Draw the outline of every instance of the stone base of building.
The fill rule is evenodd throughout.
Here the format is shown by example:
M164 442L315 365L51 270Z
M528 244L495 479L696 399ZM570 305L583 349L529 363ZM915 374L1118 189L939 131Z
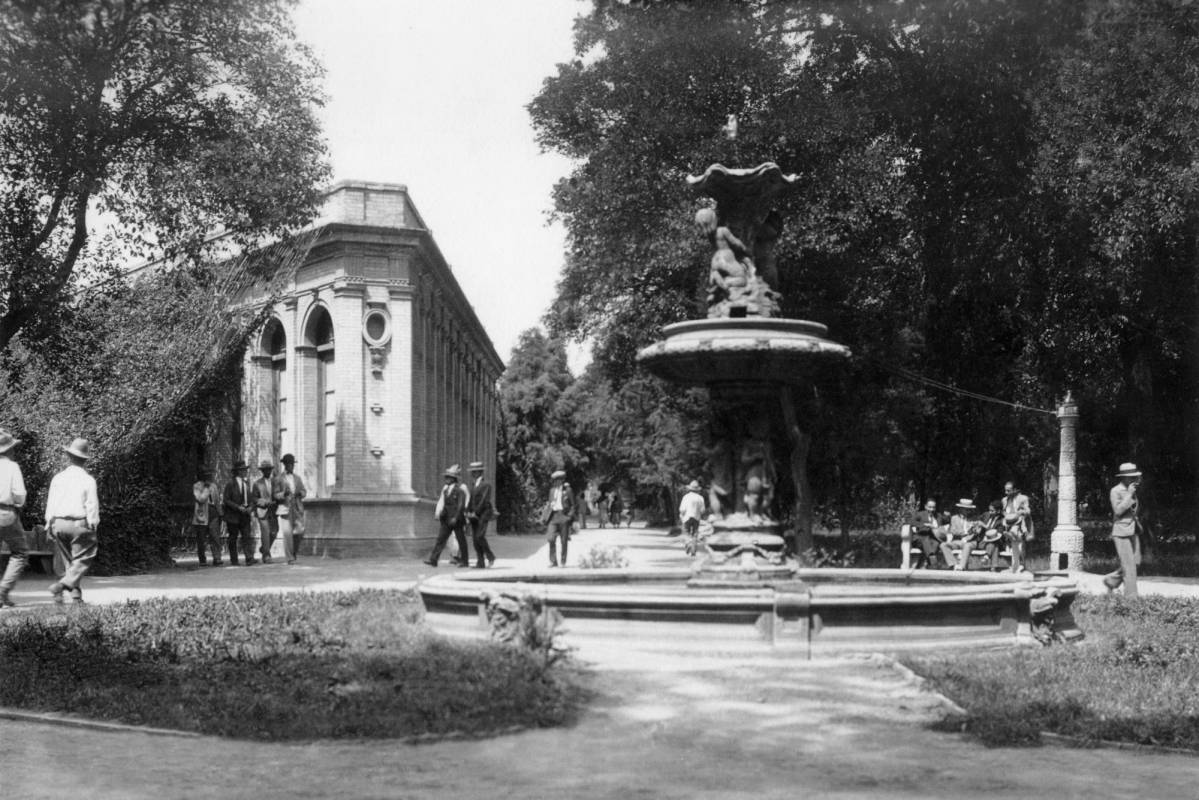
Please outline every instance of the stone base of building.
M398 498L337 497L305 501L305 533L300 549L301 555L337 558L400 557L427 558L439 533L439 525L433 516L435 503L430 500L411 497Z

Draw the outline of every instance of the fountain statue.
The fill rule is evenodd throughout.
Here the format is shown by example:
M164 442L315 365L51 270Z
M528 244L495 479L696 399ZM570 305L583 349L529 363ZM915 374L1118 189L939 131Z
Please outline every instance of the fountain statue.
M827 328L818 323L780 318L774 249L783 221L772 203L797 182L772 162L751 169L730 169L718 164L687 180L692 190L715 201L715 208L704 206L695 215L697 229L713 243L706 319L666 326L663 340L641 350L637 359L651 372L670 382L708 387L715 412L709 449L712 474L711 502L715 533L708 538L709 557L751 545L766 552L780 551L789 540L791 552L801 554L811 547L811 507L806 468L810 436L805 425L813 412L813 377L819 363L846 359L849 349L826 338ZM790 516L792 528L784 534L781 517ZM784 501L791 506L789 516L779 507Z

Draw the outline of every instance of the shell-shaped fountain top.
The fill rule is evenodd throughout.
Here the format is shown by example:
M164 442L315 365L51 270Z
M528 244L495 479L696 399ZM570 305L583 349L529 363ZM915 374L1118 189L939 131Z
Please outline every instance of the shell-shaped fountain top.
M722 195L772 195L789 187L797 182L798 176L794 174L785 174L775 162L766 162L753 168L730 169L719 163L711 165L702 175L686 177L687 183L697 193L716 198L719 202Z

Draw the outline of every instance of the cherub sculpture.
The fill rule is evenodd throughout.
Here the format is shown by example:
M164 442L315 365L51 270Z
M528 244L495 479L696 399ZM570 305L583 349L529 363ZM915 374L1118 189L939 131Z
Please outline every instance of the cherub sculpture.
M714 208L703 208L695 214L695 223L698 231L709 238L714 247L711 263L708 294L709 317L750 316L770 316L777 308L777 295L757 275L748 249L728 227L720 225Z

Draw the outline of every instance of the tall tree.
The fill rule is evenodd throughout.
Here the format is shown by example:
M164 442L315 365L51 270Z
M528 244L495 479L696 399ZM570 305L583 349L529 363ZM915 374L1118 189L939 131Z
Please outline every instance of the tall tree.
M290 13L297 0L7 0L0 17L0 351L36 317L49 315L69 292L100 214L120 231L121 258L198 252L212 229L222 226L243 244L278 235L312 217L328 169L313 107L322 101L319 66L295 37Z

